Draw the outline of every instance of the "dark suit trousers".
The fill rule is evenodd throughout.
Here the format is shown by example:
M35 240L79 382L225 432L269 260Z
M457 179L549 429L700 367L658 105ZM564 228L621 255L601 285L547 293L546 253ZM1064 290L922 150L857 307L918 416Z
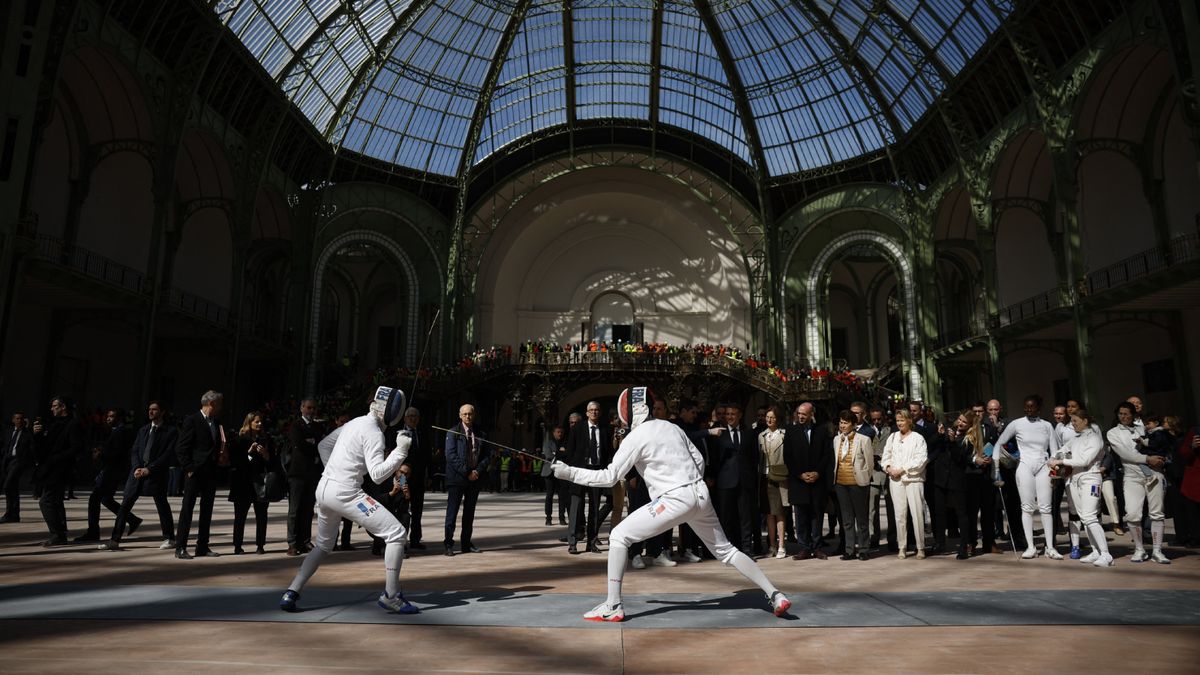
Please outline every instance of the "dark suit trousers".
M567 482L555 478L552 474L544 478L545 484L544 513L547 520L551 519L553 515L553 506L556 495L558 499L558 515L560 519L566 519L566 514L567 502L569 498L567 491Z
M108 471L102 471L96 478L95 484L88 501L87 532L91 534L100 534L100 509L102 505L115 515L119 515L121 507L114 498L117 491L123 486L126 476L110 476Z
M987 553L995 544L994 510L996 490L988 473L981 474L967 474L966 479L966 489L962 494L963 503L958 515L961 543L974 546L978 537L982 534L982 550Z
M268 519L267 514L269 502L256 501L240 501L234 502L234 510L235 516L233 530L233 544L236 549L242 547L246 522L249 511L252 505L254 510L256 531L255 542L256 546L261 547L265 546L266 535Z
M588 502L587 515L584 525L586 529L586 542L590 542L598 537L599 526L599 503L601 496L601 488L576 486L571 492L571 504L568 537L569 545L577 542L577 534L580 529L579 518L583 517L583 505L585 496Z
M729 540L743 552L749 555L753 555L755 522L758 517L757 508L756 489L740 487L721 489L721 509L719 518Z
M467 485L447 485L447 508L444 529L444 545L450 547L454 546L454 535L460 504L463 512L461 531L461 547L465 549L472 545L473 521L477 502L480 491L479 480Z
M947 509L949 505L950 493L949 488L933 485L928 487L927 492L931 499L929 505L931 524L931 529L935 545L944 548L946 544L946 539L948 526Z
M289 477L288 533L287 542L290 547L301 545L311 544L317 480L307 478Z
M795 515L795 525L797 540L801 550L814 551L820 546L820 542L823 531L822 524L824 517L827 494L824 489L809 489L802 495L792 496L792 491L789 491L789 498L793 500L793 504Z
M117 516L111 539L119 542L124 531L125 524L132 516L132 510L139 497L146 494L144 488L146 479L129 479L126 484L121 505L121 509ZM153 499L157 510L162 536L167 540L175 540L174 521L170 506L165 493L165 485L160 479L159 488L156 492L149 494Z
M3 488L6 498L6 508L4 515L14 519L20 518L20 483L22 475L28 467L27 463L21 462L15 459L10 459L7 464L4 476Z
M208 550L211 521L216 489L216 480L215 469L211 467L204 467L194 471L193 475L185 480L184 494L181 508L176 545L177 549L187 549L196 499L200 498L200 513L196 543L196 550L202 552Z
M39 501L39 506L44 520L52 538L65 538L67 534L67 521L64 503L64 496L67 484L63 483L47 484L42 486Z
M417 480L409 482L410 488L409 511L410 515L409 540L409 544L418 543L422 542L422 534L421 519L423 512L425 490L423 477Z

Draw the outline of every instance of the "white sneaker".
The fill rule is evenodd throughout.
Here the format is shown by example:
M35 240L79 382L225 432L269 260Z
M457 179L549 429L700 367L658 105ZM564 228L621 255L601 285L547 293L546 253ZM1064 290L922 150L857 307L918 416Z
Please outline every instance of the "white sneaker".
M1037 549L1033 547L1028 547L1021 556L1022 559L1032 559L1036 558L1037 554Z
M643 570L646 568L646 564L643 559L641 555L635 555L631 560L631 565L634 569L639 570Z
M1087 564L1092 564L1101 558L1100 552L1093 550L1087 555L1080 559L1079 562Z
M1130 562L1135 563L1141 563L1146 561L1149 557L1143 549L1140 548L1135 550L1131 557Z
M1045 548L1044 555L1048 558L1054 560L1062 560L1064 556L1054 548L1050 546Z
M176 544L174 540L168 539L163 541L158 548L161 550L170 550L175 548Z
M624 611L621 603L611 606L606 603L601 603L584 615L584 619L589 621L608 622L619 622L624 620Z
M685 550L681 556L683 561L691 563L696 563L701 562L702 558L690 550Z
M774 615L780 617L787 613L788 610L791 606L790 600L780 591L775 591L772 595L770 599L772 606Z
M787 557L786 549L780 547L776 553L774 557L777 559L783 559Z
M1150 559L1157 563L1162 564L1170 564L1171 560L1164 555L1161 549L1154 549L1150 557Z
M655 566L671 567L676 566L677 563L671 559L669 553L664 550L660 555L652 559L651 564Z
M1101 554L1092 564L1094 566L1102 568L1111 567L1115 565L1113 557L1109 554Z

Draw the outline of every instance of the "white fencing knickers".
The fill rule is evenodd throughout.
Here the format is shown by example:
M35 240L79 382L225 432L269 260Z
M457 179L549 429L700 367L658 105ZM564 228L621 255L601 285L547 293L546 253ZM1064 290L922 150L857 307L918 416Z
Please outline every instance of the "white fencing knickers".
M610 533L608 600L610 606L620 603L620 588L628 558L628 547L634 543L648 540L681 524L688 524L698 537L719 561L732 566L760 587L769 598L777 591L754 561L731 544L721 526L712 505L707 485L702 480L692 484L673 488L627 516Z
M408 534L402 524L380 503L365 493L360 486L348 486L322 477L316 489L317 524L314 550L307 556L298 573L288 589L299 592L319 566L321 559L331 551L339 533L340 519L344 518L360 525L369 533L385 540L386 591L391 598L399 589L399 574L404 555L404 547Z
M1135 550L1143 550L1142 529L1143 504L1148 506L1147 514L1151 522L1152 539L1154 550L1161 550L1165 521L1165 516L1163 508L1164 494L1164 476L1162 472L1151 470L1150 477L1144 474L1140 465L1126 465L1124 473L1125 518L1130 534L1134 540Z
M1067 494L1071 504L1094 549L1104 554L1108 554L1108 548L1107 543L1100 520L1103 478L1097 473L1086 473L1076 476L1072 475L1069 479Z
M1015 472L1022 513L1022 523L1028 548L1034 548L1033 523L1033 512L1040 511L1043 531L1047 546L1053 548L1054 544L1052 506L1052 490L1049 465L1044 461L1038 462L1022 458Z

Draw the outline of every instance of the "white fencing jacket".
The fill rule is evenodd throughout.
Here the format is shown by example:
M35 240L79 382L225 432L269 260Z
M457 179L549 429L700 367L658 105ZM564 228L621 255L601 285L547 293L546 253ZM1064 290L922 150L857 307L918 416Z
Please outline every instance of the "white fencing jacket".
M591 470L558 463L554 465L555 476L583 486L598 487L611 487L634 467L642 477L652 499L677 487L693 484L703 479L704 459L679 426L668 421L653 419L641 423L625 437L610 464L605 469Z
M348 486L361 487L362 476L367 473L376 484L381 484L392 477L406 458L412 440L403 434L398 435L396 449L389 455L385 455L385 442L379 421L372 413L351 420L340 428L340 432L322 475L326 479Z

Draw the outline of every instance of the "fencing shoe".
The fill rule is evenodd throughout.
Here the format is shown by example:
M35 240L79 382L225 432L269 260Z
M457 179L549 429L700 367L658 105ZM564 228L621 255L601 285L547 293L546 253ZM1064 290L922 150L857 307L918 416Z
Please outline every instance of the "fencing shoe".
M1150 559L1157 563L1162 564L1170 564L1171 560L1165 556L1161 549L1154 549L1151 554Z
M296 604L300 596L298 592L288 589L283 595L279 603L280 609L287 612L294 612L298 611L297 604Z
M677 563L673 560L671 558L668 552L664 550L660 555L652 559L651 564L655 566L674 567Z
M402 592L397 592L395 596L389 597L385 591L381 593L378 599L378 605L384 609L394 613L408 615L419 613L420 610L405 599Z
M1037 557L1037 549L1031 546L1024 551L1021 556L1022 559L1032 559Z
M1146 553L1144 549L1139 548L1134 551L1131 557L1130 562L1135 563L1141 563L1146 561L1149 557Z
M1088 555L1081 558L1079 562L1086 564L1091 564L1095 562L1100 559L1101 555L1097 550L1093 549Z
M701 562L701 557L695 554L693 551L685 549L682 555L682 559L686 562L692 563L696 563Z
M1115 565L1113 557L1109 554L1101 554L1091 565L1102 568L1107 567L1111 567Z
M1071 560L1078 560L1082 558L1083 554L1078 546L1072 546L1069 556Z
M775 591L772 595L770 599L774 615L778 617L784 616L791 607L791 602L781 591Z
M610 606L605 602L598 605L584 615L584 619L589 621L606 622L620 622L624 620L625 616L622 603Z
M1055 560L1062 560L1064 556L1054 548L1050 546L1046 546L1044 553L1045 557Z
M631 560L631 565L634 569L639 570L643 570L647 567L641 555L635 555Z

